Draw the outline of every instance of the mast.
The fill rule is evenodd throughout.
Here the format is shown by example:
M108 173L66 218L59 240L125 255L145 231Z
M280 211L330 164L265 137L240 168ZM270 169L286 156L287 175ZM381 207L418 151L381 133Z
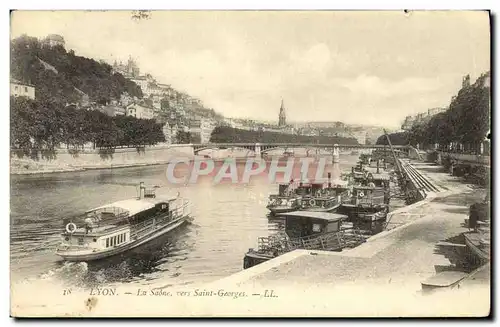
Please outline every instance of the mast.
M384 128L384 135L385 135L388 142L389 146L394 158L396 166L397 166L398 172L401 177L402 171L401 166L399 161L393 149L392 144L386 130Z

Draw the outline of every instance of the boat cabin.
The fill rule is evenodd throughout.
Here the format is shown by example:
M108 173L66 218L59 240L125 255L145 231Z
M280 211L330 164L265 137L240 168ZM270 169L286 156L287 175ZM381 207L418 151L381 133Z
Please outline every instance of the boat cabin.
M387 195L385 189L380 187L358 186L354 186L352 190L352 195L350 200L348 204L357 206L362 205L373 206L377 206L386 204L386 200Z
M390 175L386 173L368 173L367 176L367 186L376 187L389 188L390 186Z
M323 188L323 183L312 183L308 184L300 183L299 184L296 189L296 194L300 195L301 196L314 196L319 195L321 191Z
M277 215L285 219L285 232L289 238L296 238L310 236L332 232L337 232L340 230L342 221L347 219L347 216L339 214L322 212L298 211L285 213Z
M268 206L275 206L290 207L294 207L299 205L300 197L298 196L286 196L274 195L270 195L269 197L269 201Z

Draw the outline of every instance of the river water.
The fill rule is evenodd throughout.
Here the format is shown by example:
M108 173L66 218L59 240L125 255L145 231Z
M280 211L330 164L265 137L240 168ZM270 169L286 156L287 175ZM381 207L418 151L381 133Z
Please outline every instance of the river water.
M85 287L118 283L137 283L141 285L160 282L166 285L184 285L201 282L209 282L232 274L242 270L243 256L248 249L256 246L257 238L273 232L280 227L279 223L268 220L266 206L269 194L277 192L278 183L271 183L262 176L252 178L248 184L230 183L212 184L209 176L199 179L197 184L169 184L166 177L166 166L140 167L38 175L11 175L11 214L10 218L11 240L11 281L18 282L50 278L59 280L66 284ZM134 251L96 264L76 263L64 263L54 252L60 241L60 234L63 229L63 219L103 204L136 196L136 184L141 180L147 185L167 185L157 190L158 196L180 194L192 203L193 222L145 247L138 248ZM358 156L340 155L340 169L347 172L356 163Z

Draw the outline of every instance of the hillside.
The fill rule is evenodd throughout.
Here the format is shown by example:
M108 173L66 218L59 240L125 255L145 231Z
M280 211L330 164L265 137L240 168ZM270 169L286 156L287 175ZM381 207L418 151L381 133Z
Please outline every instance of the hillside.
M140 87L120 74L113 74L111 65L76 55L73 50L67 51L61 46L50 47L41 43L36 37L22 36L11 41L11 78L35 85L37 100L61 101L63 103L71 103L76 102L82 98L82 92L89 96L89 101L105 104L114 99L119 99L122 93L127 92L130 96L143 97Z

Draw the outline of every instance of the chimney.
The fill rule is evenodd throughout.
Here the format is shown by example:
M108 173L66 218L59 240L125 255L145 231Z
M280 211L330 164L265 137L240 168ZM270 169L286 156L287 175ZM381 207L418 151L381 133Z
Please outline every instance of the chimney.
M144 182L140 182L139 198L140 199L144 199L145 191L145 189Z

